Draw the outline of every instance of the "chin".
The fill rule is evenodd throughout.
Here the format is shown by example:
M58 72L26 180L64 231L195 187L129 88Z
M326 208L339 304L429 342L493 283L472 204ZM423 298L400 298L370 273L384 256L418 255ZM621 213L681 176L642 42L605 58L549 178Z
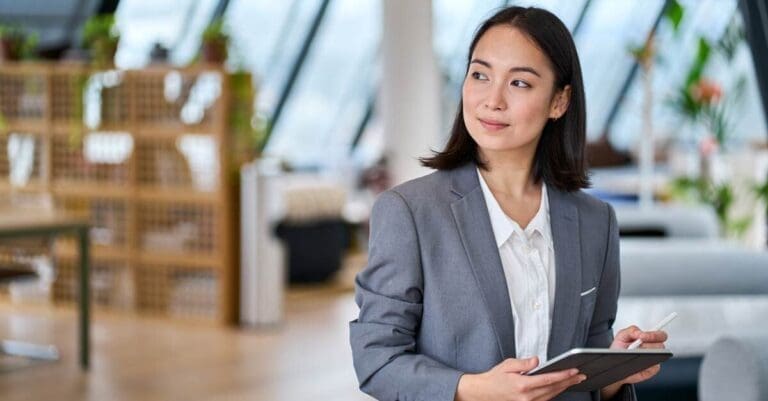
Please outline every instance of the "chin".
M474 139L480 149L487 152L502 153L510 152L516 154L521 151L527 152L530 142L511 141L509 137L501 138L496 136L492 137L485 136L485 137L478 138L481 140Z
M519 144L511 143L509 137L502 134L494 133L483 133L480 135L473 135L472 137L480 148L492 151L499 151L510 150L520 146Z

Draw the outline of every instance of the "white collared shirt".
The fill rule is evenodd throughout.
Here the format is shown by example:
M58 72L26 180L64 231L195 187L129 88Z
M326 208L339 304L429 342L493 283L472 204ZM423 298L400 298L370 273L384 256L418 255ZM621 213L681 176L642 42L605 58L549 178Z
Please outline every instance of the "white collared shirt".
M489 214L494 235L499 252L512 306L515 331L516 358L524 358L538 356L540 364L547 360L547 350L553 311L555 290L555 257L550 222L549 207L546 184L542 183L541 200L538 211L525 229L504 213L478 169L478 175Z

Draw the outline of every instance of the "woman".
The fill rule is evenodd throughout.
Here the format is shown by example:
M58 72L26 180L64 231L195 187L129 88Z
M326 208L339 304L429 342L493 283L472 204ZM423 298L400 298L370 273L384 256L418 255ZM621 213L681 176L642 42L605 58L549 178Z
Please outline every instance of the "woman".
M360 308L359 318L349 323L354 362L361 389L380 400L542 400L635 399L632 385L658 373L658 365L590 394L562 391L586 378L573 369L530 377L520 374L574 347L625 348L636 339L643 339L645 348L662 348L667 337L665 332L643 332L634 326L619 331L614 340L612 330L619 291L619 236L613 208L579 191L589 185L584 162L585 134L585 104L580 67L573 40L564 24L555 15L538 8L511 7L501 10L481 25L471 44L462 99L446 149L421 163L439 171L388 190L377 199L372 212L368 266L356 278L356 300Z

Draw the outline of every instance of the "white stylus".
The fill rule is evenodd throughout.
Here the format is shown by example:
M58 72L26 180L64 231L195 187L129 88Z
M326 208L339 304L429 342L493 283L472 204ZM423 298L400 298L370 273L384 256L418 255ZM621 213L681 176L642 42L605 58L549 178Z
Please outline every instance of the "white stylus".
M657 331L662 329L669 323L677 317L677 312L672 312L655 326L651 331ZM627 349L630 350L638 348L642 343L642 339L638 339L631 343Z

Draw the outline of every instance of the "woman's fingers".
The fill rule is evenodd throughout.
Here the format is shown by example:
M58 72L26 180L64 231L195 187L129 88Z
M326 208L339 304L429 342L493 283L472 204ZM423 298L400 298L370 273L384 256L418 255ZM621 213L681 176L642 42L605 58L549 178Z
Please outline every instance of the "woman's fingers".
M578 376L578 369L570 369L561 371L530 376L523 376L524 380L521 381L523 388L520 390L527 391L554 386L566 381L570 381Z
M664 330L652 331L643 331L636 326L633 325L619 331L615 336L614 342L631 343L638 339L639 339L645 343L662 343L668 340L668 335Z
M506 359L496 366L503 372L508 373L517 373L526 372L532 370L538 366L538 357L533 357L531 358L522 359L510 358Z
M635 374L625 379L625 383L634 384L639 383L647 380L651 378L657 374L661 370L661 366L662 365L658 364L653 366Z
M551 385L537 388L531 390L530 395L532 395L534 400L549 400L568 389L570 387L586 380L586 375L578 374Z
M645 343L662 343L668 340L668 334L664 331L660 330L658 331L651 331L641 332L639 338Z
M663 349L665 348L665 344L663 343L645 343L641 344L640 348L649 349Z
M618 331L620 332L616 333L614 341L619 341L625 343L630 343L634 341L639 337L642 332L637 326L633 325Z

